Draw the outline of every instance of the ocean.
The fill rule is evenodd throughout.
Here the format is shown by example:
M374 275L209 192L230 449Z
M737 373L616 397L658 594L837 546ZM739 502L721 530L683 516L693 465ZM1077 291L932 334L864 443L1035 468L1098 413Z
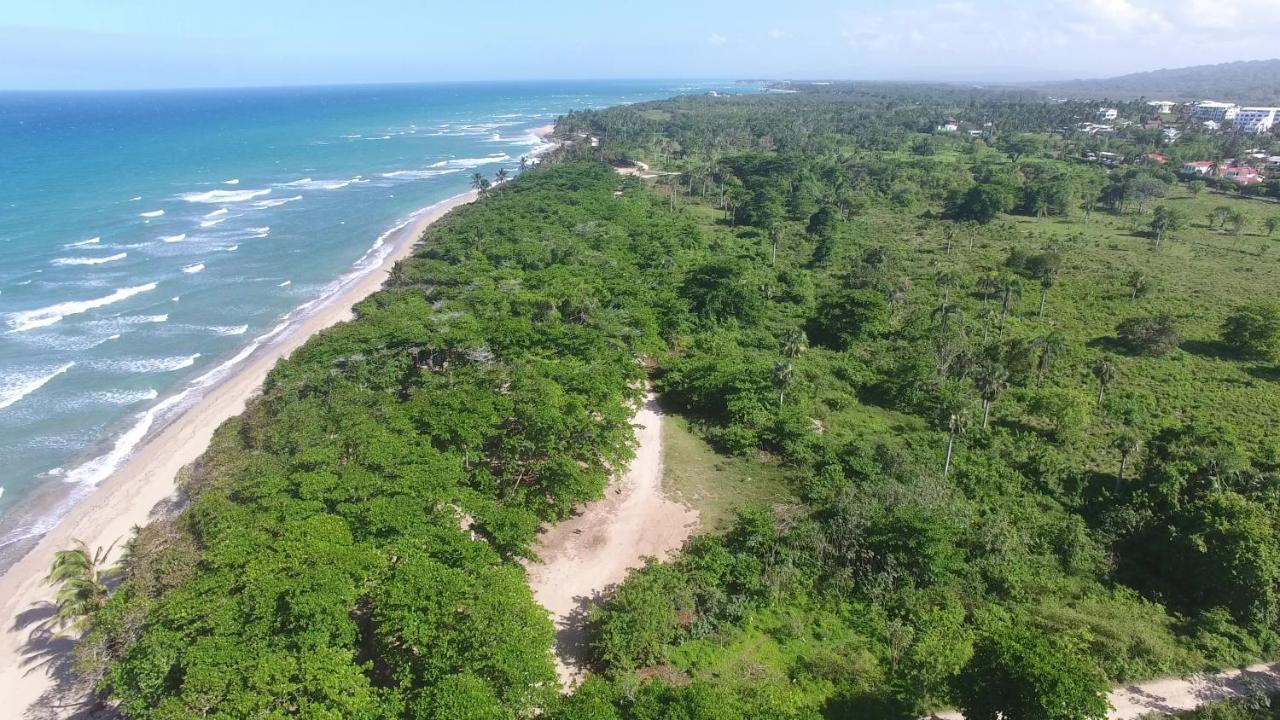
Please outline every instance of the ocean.
M150 436L230 373L253 349L271 341L362 274L375 270L390 249L384 240L425 207L468 190L472 173L516 172L521 160L546 149L530 131L569 111L715 90L741 93L749 89L726 82L654 81L567 82L483 83L309 88L85 93L0 93L0 459L0 568L7 567Z

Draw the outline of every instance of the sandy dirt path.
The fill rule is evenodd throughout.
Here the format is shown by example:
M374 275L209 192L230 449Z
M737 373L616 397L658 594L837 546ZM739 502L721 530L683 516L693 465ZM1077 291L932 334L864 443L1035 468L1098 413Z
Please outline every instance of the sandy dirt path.
M605 490L605 497L582 507L576 516L548 528L540 538L536 550L541 562L527 564L530 584L536 600L553 614L556 630L557 671L565 688L576 686L586 669L585 622L591 606L635 568L642 566L644 557L664 559L681 547L697 526L697 512L668 498L662 490L662 450L661 417L653 396L648 394L633 420L638 445L635 458L624 476Z
M1169 716L1189 711L1204 705L1229 699L1280 692L1280 663L1262 663L1246 668L1184 678L1166 678L1114 688L1107 696L1112 709L1107 716L1112 720L1135 720L1139 718ZM937 720L963 720L963 716L956 711L933 716Z
M257 394L270 368L320 330L351 318L353 305L381 288L394 263L409 254L426 227L456 207L475 199L475 192L466 192L430 207L393 237L395 248L378 268L353 283L344 293L302 321L284 337L259 349L235 372L141 446L127 462L75 508L29 552L0 577L0 718L71 718L87 708L85 695L71 687L70 659L75 637L57 633L45 622L53 615L54 588L43 582L56 551L71 547L75 538L85 541L91 548L116 546L108 563L115 561L134 527L149 523L156 509L171 506L177 490L175 480L179 471L205 451L218 425L243 411L248 401Z

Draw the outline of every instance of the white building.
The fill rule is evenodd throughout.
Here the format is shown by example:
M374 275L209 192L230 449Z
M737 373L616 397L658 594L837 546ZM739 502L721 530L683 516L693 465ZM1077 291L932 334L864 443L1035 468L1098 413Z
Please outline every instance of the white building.
M1149 101L1147 104L1156 112L1163 114L1171 113L1176 103L1169 101Z
M1237 105L1230 103L1205 100L1195 103L1192 108L1191 114L1194 119L1204 121L1215 121L1220 123L1234 120L1239 110Z
M1182 133L1177 128L1164 128L1162 131L1163 136L1167 142L1172 143L1178 140Z
M1119 114L1115 108L1099 108L1096 114L1096 118L1099 122L1103 122L1115 120Z
M1240 109L1234 120L1236 130L1243 133L1258 134L1270 131L1276 122L1276 117L1280 109L1275 107L1246 107Z

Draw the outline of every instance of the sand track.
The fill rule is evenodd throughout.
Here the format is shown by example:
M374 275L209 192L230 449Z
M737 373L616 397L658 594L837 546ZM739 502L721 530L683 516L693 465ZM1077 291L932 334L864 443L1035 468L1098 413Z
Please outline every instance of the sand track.
M697 525L697 512L668 498L662 491L662 449L661 416L651 393L633 418L637 441L636 457L623 477L606 489L605 497L582 507L576 515L545 530L535 549L541 562L527 564L529 581L536 600L553 614L556 630L557 673L566 689L576 685L587 668L587 654L585 624L591 606L648 557L663 559L682 547Z

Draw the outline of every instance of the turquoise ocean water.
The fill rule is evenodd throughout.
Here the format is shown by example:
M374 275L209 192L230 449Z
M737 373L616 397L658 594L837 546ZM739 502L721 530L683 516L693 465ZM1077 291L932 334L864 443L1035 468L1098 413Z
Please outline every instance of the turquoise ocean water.
M143 441L233 371L251 349L268 342L362 273L375 269L390 248L382 242L418 210L466 190L473 172L511 171L541 147L529 131L564 112L711 90L744 91L728 82L639 81L435 85L151 92L0 94L0 459L0 568L8 564L124 461Z

